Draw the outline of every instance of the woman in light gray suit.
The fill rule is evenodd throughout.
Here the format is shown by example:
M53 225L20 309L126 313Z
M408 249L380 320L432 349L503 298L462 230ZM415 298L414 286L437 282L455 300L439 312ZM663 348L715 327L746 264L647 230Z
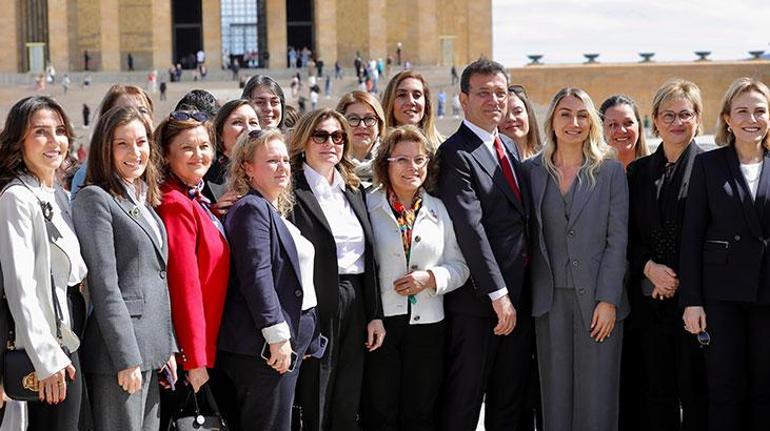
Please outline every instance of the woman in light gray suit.
M39 403L28 403L29 430L73 430L77 428L81 404L82 382L78 353L79 341L76 332L81 329L85 314L84 304L79 287L87 272L72 225L66 192L55 184L55 175L66 155L74 133L69 121L61 106L48 97L36 96L22 99L11 108L0 136L0 250L0 263L2 267L2 285L15 326L15 347L24 349L33 364L38 382ZM61 314L57 313L55 299L60 306Z
M159 155L151 149L150 124L135 107L114 107L100 118L91 141L86 187L80 190L74 202L73 213L76 231L82 246L84 258L90 269L88 283L93 309L83 339L83 357L96 430L157 430L159 426L159 409L158 369L164 368L172 384L176 379L175 346L166 276L167 240L163 223L152 208L160 202L155 159Z
M628 193L623 165L612 159L613 151L602 139L602 126L592 101L582 89L564 88L553 99L545 122L546 142L543 154L528 162L526 170L532 189L532 235L533 243L531 271L533 314L536 318L536 338L540 372L545 430L600 431L617 430L619 379L622 327L620 320L628 314L628 306L623 287L627 238Z

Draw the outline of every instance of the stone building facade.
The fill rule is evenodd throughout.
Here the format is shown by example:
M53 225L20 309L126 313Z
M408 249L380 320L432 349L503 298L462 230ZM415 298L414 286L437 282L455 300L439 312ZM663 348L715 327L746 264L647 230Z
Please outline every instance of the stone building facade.
M222 33L221 0L14 0L7 2L4 13L0 15L0 38L6 46L0 59L0 72L25 72L39 66L39 59L54 64L59 71L83 71L87 51L89 70L108 71L128 70L128 53L132 55L134 70L164 69L201 48L206 51L208 68L219 68L223 61ZM490 0L254 0L260 12L259 35L264 36L260 64L269 67L286 67L287 47L293 43L297 49L307 46L328 65L340 60L346 66L351 64L357 51L364 58L396 58L396 47L401 44L402 59L417 65L462 65L480 56L492 56L492 8Z

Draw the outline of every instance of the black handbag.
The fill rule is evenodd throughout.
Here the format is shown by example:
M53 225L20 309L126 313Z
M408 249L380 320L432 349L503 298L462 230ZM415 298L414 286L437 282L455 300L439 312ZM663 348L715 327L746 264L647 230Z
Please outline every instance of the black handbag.
M0 301L0 328L8 328L1 333L7 335L2 362L2 382L5 393L12 399L19 401L39 401L39 382L33 365L25 350L15 348L15 324L9 309L4 289ZM56 337L64 352L69 355L67 349L63 346L61 328L63 317L62 309L57 297L53 273L50 272L52 296L56 321ZM60 233L52 223L53 209L50 203L42 201L38 198L46 223L46 232L51 244ZM2 279L2 273L0 269L0 282ZM22 181L23 186L30 188Z
M228 431L229 429L224 419L221 414L212 392L208 385L203 386L201 391L204 395L210 411L210 415L202 415L198 400L198 396L190 385L188 394L184 402L180 405L175 417L169 424L168 431ZM192 399L193 403L193 410L189 410L190 400Z

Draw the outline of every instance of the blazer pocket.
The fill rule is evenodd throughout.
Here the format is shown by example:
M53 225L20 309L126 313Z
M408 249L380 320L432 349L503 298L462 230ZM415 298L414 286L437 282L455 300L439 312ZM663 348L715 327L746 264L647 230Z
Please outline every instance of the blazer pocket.
M129 314L132 317L141 317L143 312L144 306L144 300L141 298L124 298L124 301Z
M729 242L725 241L711 240L706 240L704 244L703 253L703 264L724 265L728 263L728 256Z

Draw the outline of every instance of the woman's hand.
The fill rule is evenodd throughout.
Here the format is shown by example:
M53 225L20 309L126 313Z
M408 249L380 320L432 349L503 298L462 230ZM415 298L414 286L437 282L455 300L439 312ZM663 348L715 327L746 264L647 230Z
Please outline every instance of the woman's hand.
M436 289L436 282L432 272L428 271L419 270L408 273L405 275L394 281L394 289L399 295L404 296L415 295L427 288Z
M367 332L368 336L365 345L369 352L371 352L377 349L382 346L386 333L383 323L382 319L373 319L367 326Z
M228 191L222 195L212 207L221 215L224 216L232 205L238 200L241 196L234 191Z
M683 315L684 326L687 331L693 334L697 334L706 330L706 314L704 308L701 306L689 306L685 308Z
M663 291L670 295L665 297L670 297L674 295L679 286L679 281L674 270L664 265L655 263L650 259L644 267L644 274L653 284L659 291Z
M192 386L195 393L197 393L204 384L209 380L209 376L206 367L201 367L192 369L187 372L187 379Z
M117 376L118 380L118 384L122 387L124 391L128 392L129 394L133 394L140 390L142 385L142 374L139 366L129 368L119 371Z
M68 376L70 380L74 380L76 372L75 368L71 364L39 382L39 401L45 401L50 404L57 404L65 400L67 393L66 377Z
M270 350L270 356L266 363L274 369L280 374L286 373L290 367L292 350L290 340L271 344L269 344Z
M595 339L598 342L603 342L610 334L614 328L616 320L616 309L615 305L602 301L597 304L594 311L591 326L591 337Z

